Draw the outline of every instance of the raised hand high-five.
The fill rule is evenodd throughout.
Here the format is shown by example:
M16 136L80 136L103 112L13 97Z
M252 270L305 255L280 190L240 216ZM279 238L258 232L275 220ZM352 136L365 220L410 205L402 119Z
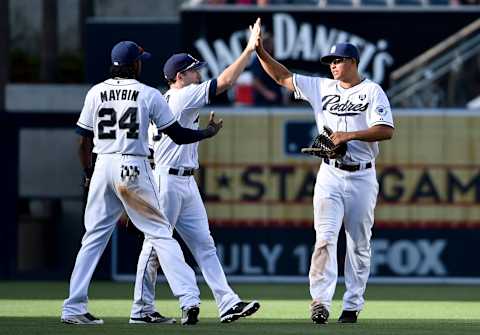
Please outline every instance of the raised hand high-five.
M251 33L247 45L243 51L235 61L224 70L222 72L217 78L217 84L216 95L218 95L225 91L234 85L239 76L245 69L251 59L252 54L255 52L260 36L260 19L258 18L253 26L249 27Z
M250 31L250 35L248 43L246 47L246 50L251 52L255 51L256 47L257 47L259 42L261 39L261 20L262 19L258 18L253 26L249 26Z

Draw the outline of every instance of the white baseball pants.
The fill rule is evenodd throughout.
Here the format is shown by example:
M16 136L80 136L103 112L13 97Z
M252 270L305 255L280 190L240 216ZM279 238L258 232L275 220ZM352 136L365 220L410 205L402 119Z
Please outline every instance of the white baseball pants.
M207 214L195 180L193 176L179 176L168 174L168 168L158 166L154 173L159 182L160 198L161 207L173 225L192 253L208 285L212 291L219 310L219 316L241 300L229 285L216 252L216 248L209 229ZM156 251L152 246L150 240L145 239L138 262L133 307L132 305L131 317L141 317L154 311L155 284L157 275L158 265L155 261L154 255ZM163 270L168 262L159 261ZM173 290L176 283L168 282ZM190 291L194 288L182 288Z
M178 297L182 306L187 306L199 303L199 292L196 288L196 280L193 270L186 264L179 244L172 236L173 230L160 208L158 192L153 177L152 171L146 157L116 154L98 155L90 187L85 214L85 233L82 240L82 245L76 259L75 266L71 276L69 296L63 303L62 317L83 314L87 313L88 289L95 268L124 209L135 226L144 233L147 241L152 245L162 264L169 264L163 268L167 280L177 286L193 288L188 291L173 290L174 295Z
M370 270L370 261L371 255L370 246L371 230L374 220L374 212L378 191L378 185L374 166L368 169L352 172L342 170L324 163L320 166L315 185L313 202L314 214L314 226L316 234L316 243L312 257L309 276L310 284L310 292L313 300L321 303L330 308L337 281L337 241L342 222L345 227L347 246L345 265L345 277L346 291L343 297L343 309L360 311L364 304L364 294Z

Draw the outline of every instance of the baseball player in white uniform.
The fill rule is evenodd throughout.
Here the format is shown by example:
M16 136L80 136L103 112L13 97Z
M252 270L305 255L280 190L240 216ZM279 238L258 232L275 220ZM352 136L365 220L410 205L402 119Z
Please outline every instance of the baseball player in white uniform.
M141 83L137 80L140 73L142 61L151 56L135 43L130 41L122 41L115 45L111 53L112 65L111 78L92 87L87 94L77 125L77 131L81 136L79 152L82 164L88 177L91 177L88 197L85 214L85 232L71 278L69 296L64 302L62 312L61 321L69 324L102 324L103 320L94 317L87 309L89 283L96 266L124 209L135 226L142 231L164 265L163 269L175 295L179 298L182 307L196 306L199 302L199 294L194 273L186 263L179 245L172 236L173 228L161 208L159 201L159 193L147 157L149 153L148 142L148 128L151 119L159 130L165 133L177 143L181 144L192 143L215 135L221 127L221 122L217 123L212 119L207 129L197 130L182 128L175 119L162 95L155 89ZM91 159L92 148L97 157L93 172ZM193 288L186 291L184 287Z
M345 277L346 291L343 298L343 310L338 322L343 323L356 323L358 314L364 305L363 297L370 270L370 241L378 190L375 167L375 159L379 151L377 142L390 139L395 129L388 99L379 85L367 79L362 78L358 72L359 54L357 48L349 43L340 43L333 46L329 54L321 58L321 62L329 64L333 79L305 76L291 73L288 69L273 59L264 49L259 38L257 46L257 54L265 71L279 84L294 92L296 97L307 101L312 106L318 131L322 132L324 124L334 131L330 137L336 145L347 142L347 152L341 159L333 160L324 159L317 175L313 200L316 241L309 274L311 296L313 300L311 306L311 317L314 323L327 323L337 279L337 241L342 222L345 228L347 243L347 250L345 264Z
M228 323L250 315L257 311L261 305L256 301L244 302L229 286L216 252L216 248L209 229L207 214L195 180L193 176L194 172L199 166L198 160L197 143L185 145L177 145L169 136L162 136L159 140L154 142L155 179L158 184L160 193L160 203L168 218L190 250L199 266L206 281L212 291L218 307L221 322ZM172 55L164 65L164 74L171 87L165 94L165 97L176 119L182 126L193 129L198 129L199 108L209 104L212 98L230 88L247 65L255 49L255 44L260 32L259 21L254 26L248 43L245 49L236 61L224 70L217 78L200 83L201 77L198 69L206 64L185 53ZM138 263L133 306L130 319L136 319L155 311L154 300L155 284L159 265L154 255L156 251L149 239L145 239ZM199 305L182 311L182 324L190 325L198 323ZM160 261L162 268L166 265Z

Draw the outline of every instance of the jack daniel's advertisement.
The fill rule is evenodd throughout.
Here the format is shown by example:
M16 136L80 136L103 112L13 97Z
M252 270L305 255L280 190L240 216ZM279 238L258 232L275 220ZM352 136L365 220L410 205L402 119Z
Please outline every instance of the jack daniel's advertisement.
M215 77L238 57L244 48L249 31L248 26L254 23L257 17L261 17L265 30L273 36L274 57L294 72L325 76L329 75L329 68L319 62L320 56L328 52L335 43L349 41L358 46L360 53L360 61L359 68L362 74L378 83L386 90L391 86L389 74L457 32L479 17L480 10L448 8L447 10L423 8L419 11L392 9L385 11L362 9L353 9L335 10L312 7L307 10L294 7L274 6L261 10L236 7L215 6L206 8L200 7L183 8L180 22L141 21L135 22L107 21L96 20L87 22L86 69L86 81L93 84L103 80L110 65L109 57L111 46L120 40L125 38L135 40L154 55L152 61L146 62L142 77L142 81L152 86L165 86L166 82L163 77L163 64L172 53L189 52L194 56L208 62L203 74L205 79ZM98 55L107 55L99 58Z
M265 30L273 36L274 57L295 72L326 76L330 73L327 67L319 62L320 57L328 52L334 44L347 41L356 45L360 51L360 60L359 69L362 74L380 84L385 89L390 86L390 73L439 43L478 18L478 11L427 11L417 12L397 10L388 12L361 10L357 11L315 9L311 10L277 11L272 6L270 11L242 11L193 9L187 9L182 12L182 37L183 49L209 63L204 72L205 77L209 78L218 76L224 68L230 64L240 55L248 38L248 25L253 23L256 17L261 17Z

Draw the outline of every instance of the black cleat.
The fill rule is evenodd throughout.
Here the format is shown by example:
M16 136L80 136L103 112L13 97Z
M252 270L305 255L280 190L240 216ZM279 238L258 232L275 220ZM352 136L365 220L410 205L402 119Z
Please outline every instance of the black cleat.
M74 315L61 318L61 322L67 324L77 324L90 325L94 325L103 324L104 322L103 320L95 317L91 314L87 312L87 313L80 315Z
M328 323L329 313L328 309L322 304L313 302L311 306L311 318L314 324L326 324Z
M337 322L340 323L356 323L359 312L355 311L351 311L343 310Z
M199 308L198 306L194 306L186 309L182 309L182 313L181 324L184 325L194 325L198 322Z
M170 318L162 316L159 312L154 312L149 314L142 318L130 318L129 323L132 324L175 324L176 322L175 318Z
M241 317L246 317L251 315L255 313L260 307L259 301L253 301L249 302L245 302L241 301L236 304L226 312L220 316L221 323L229 323L233 322L237 320Z

